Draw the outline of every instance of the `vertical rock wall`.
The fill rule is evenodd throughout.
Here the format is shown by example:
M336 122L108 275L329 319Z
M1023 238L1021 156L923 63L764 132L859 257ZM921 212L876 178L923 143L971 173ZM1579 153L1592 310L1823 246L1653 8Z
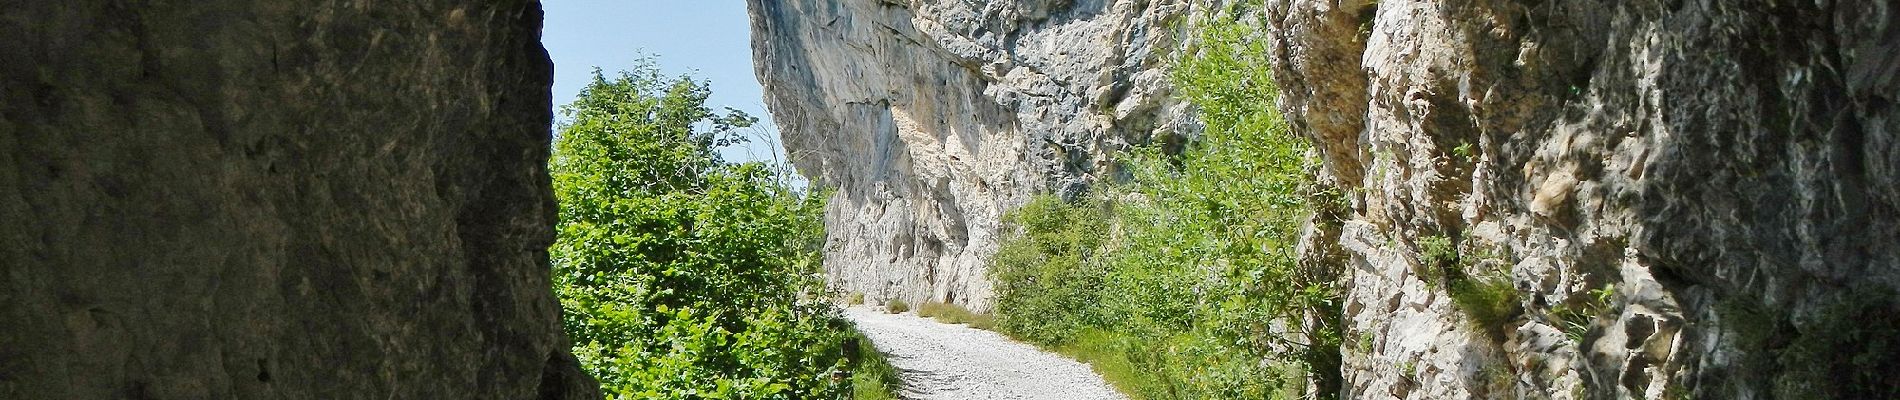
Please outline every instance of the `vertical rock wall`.
M983 263L995 250L1002 214L1039 192L1078 194L1093 180L1113 173L1105 156L1130 142L1183 132L1182 107L1170 98L1165 67L1181 35L1189 9L1187 0L1036 0L980 2L925 0L751 0L755 61L771 109L795 166L823 186L837 188L828 209L827 271L835 287L866 294L874 301L891 298L953 302L985 310L992 294Z
M1344 188L1354 209L1343 218L1317 220L1301 251L1315 261L1346 254L1346 398L1886 398L1863 389L1900 386L1887 371L1900 366L1900 245L1900 81L1900 11L1887 2L1650 0L1625 2L1461 0L1434 1L1267 0L1261 12L1292 130L1313 140L1327 183ZM1164 70L1195 1L998 1L753 0L757 69L794 160L802 171L839 190L831 203L827 267L836 285L872 296L984 304L989 295L981 264L994 250L999 217L1034 192L1074 193L1114 172L1106 157L1121 145L1185 131L1194 125L1169 96ZM1420 278L1435 269L1427 243L1456 248L1455 268L1499 271L1515 296L1504 320L1481 326L1451 298L1448 281Z
M1268 0L1266 12L1285 109L1296 129L1316 142L1331 178L1352 193L1356 214L1340 222L1337 237L1317 236L1314 245L1339 244L1348 254L1346 398L1882 398L1852 389L1900 385L1887 371L1896 365L1900 278L1900 89L1900 11L1888 2L1814 1L1336 1ZM1500 327L1476 327L1448 296L1446 287L1420 279L1427 238L1444 238L1464 249L1464 263L1507 269L1523 312Z
M568 352L546 271L554 207L545 169L549 140L551 66L539 42L541 14L535 1L249 1L141 2L76 0L0 3L0 113L0 356L0 399L390 398L598 398Z

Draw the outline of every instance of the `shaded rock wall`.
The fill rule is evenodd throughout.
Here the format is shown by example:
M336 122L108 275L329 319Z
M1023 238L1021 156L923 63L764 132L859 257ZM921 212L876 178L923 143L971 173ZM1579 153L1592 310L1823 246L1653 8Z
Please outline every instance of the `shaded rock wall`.
M1350 191L1355 213L1311 245L1340 245L1348 254L1346 398L1872 398L1845 386L1897 387L1892 375L1865 375L1894 366L1900 272L1900 88L1900 11L1884 2L1668 1L1332 1L1268 0L1266 12L1285 109L1297 131L1314 139L1332 180ZM1447 287L1420 279L1426 238L1446 238L1464 249L1467 264L1507 269L1524 311L1490 337L1447 297ZM1610 293L1603 311L1566 316L1565 310L1589 309L1599 293Z
M0 398L196 399L201 398L598 398L592 383L569 356L547 274L554 206L545 169L549 140L551 66L539 42L541 15L537 1L413 1L376 3L337 1L208 1L167 3L90 1L6 2L0 11L0 100L0 350Z
M1105 156L1129 143L1192 130L1179 103L1170 98L1165 68L1190 12L1187 0L1035 0L979 2L923 0L751 0L756 68L790 157L801 172L836 191L827 210L828 236L826 268L834 286L880 301L889 298L954 302L985 310L992 295L983 262L995 251L1002 215L1035 193L1078 194L1096 179L1114 173Z

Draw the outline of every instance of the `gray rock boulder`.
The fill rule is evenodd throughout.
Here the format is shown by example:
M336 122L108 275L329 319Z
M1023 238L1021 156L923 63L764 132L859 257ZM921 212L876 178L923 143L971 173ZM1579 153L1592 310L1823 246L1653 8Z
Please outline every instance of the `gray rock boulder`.
M535 1L199 1L149 5L144 2L77 0L7 3L0 14L0 134L0 399L112 399L287 398L291 399L598 398L593 380L582 373L569 353L550 285L545 249L552 240L554 206L544 165L549 151L551 65L539 42L541 11Z

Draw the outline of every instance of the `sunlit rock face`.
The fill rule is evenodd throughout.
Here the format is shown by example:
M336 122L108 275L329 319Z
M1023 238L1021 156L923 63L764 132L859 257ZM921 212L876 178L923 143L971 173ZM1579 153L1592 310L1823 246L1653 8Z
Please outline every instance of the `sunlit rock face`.
M1900 304L1900 138L1900 10L1880 2L1788 1L1459 1L1267 0L1258 11L1291 130L1312 140L1323 180L1347 196L1351 211L1315 219L1299 250L1307 263L1344 263L1345 398L1888 398L1838 390L1833 382L1890 379L1862 372L1899 369ZM982 264L995 249L1000 216L1036 192L1071 194L1114 172L1105 158L1121 146L1194 129L1167 87L1166 64L1185 36L1179 29L1202 1L778 1L752 0L757 69L796 166L838 192L832 196L827 269L836 286L872 297L960 302L984 308L990 295ZM1452 298L1446 281L1427 282L1424 242L1442 240L1459 248L1461 269L1498 269L1517 297L1507 320L1480 327Z
M66 0L7 3L0 13L0 133L0 399L576 399L600 397L568 351L548 276L554 207L545 165L549 149L551 65L539 41L542 13L534 1L234 1L144 2Z
M861 292L875 302L890 298L952 302L985 310L993 296L983 263L996 250L1001 217L1035 193L1079 194L1094 180L1113 174L1106 157L1114 150L1159 136L1188 133L1194 123L1182 120L1184 106L1171 99L1165 68L1179 42L1190 8L1187 0L1027 0L1023 1L751 0L756 68L766 92L767 102L797 168L822 186L835 188L827 214L826 270L833 285L847 292Z
M1900 10L1878 2L1668 1L1334 1L1268 0L1265 12L1286 112L1298 132L1313 139L1330 177L1350 195L1355 211L1312 238L1310 247L1337 245L1349 256L1346 301L1347 398L1844 398L1866 396L1827 390L1865 370L1889 370L1900 354L1860 342L1893 343L1900 273L1900 83ZM1444 237L1467 248L1465 262L1507 270L1525 312L1500 326L1501 336L1482 334L1439 286L1420 279L1424 238ZM1608 303L1602 312L1565 318L1564 310L1588 309L1600 298Z

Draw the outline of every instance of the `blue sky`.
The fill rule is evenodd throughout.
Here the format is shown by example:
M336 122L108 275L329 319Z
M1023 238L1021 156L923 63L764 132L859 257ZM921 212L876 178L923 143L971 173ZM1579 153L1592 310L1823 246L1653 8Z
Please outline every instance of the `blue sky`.
M610 74L630 67L641 53L655 56L660 67L670 75L691 74L700 79L711 81L712 94L708 104L714 108L729 107L741 110L761 119L760 128L752 134L770 136L772 143L757 139L747 146L721 150L729 161L770 160L776 149L776 131L764 106L760 87L753 72L749 36L749 21L743 0L544 0L545 22L543 41L555 65L554 102L557 107L572 101L590 79L592 69L597 66Z

